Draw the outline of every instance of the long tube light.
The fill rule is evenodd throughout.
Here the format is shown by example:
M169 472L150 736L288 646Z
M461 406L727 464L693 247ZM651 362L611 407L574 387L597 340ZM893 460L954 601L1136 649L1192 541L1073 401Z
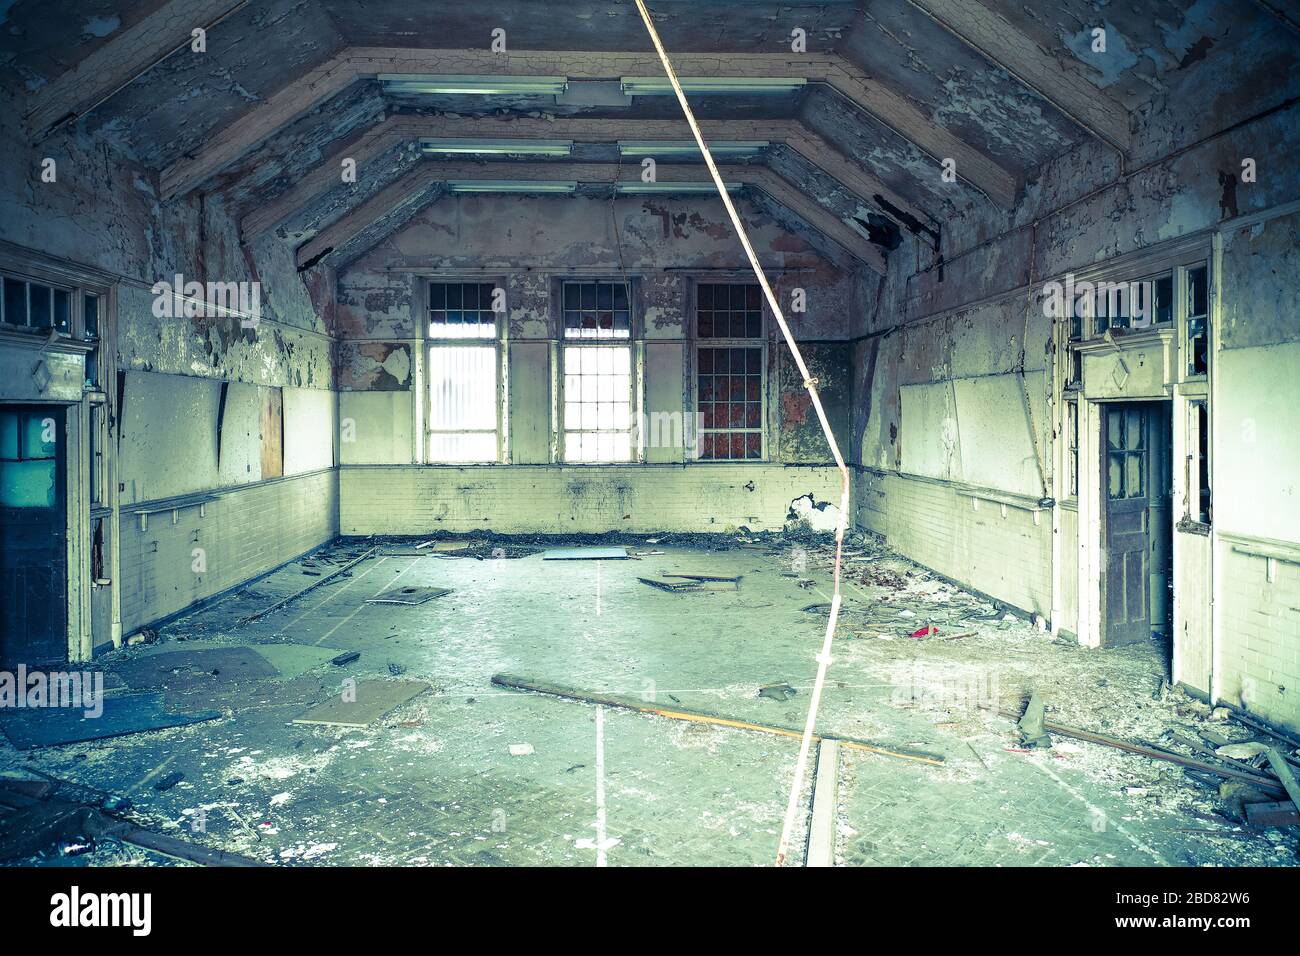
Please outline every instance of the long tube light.
M477 193L572 193L577 187L577 181L539 180L454 180L447 183L449 191L454 194Z
M725 94L787 94L800 91L808 83L805 78L743 77L679 77L680 82L685 92L704 95ZM620 81L622 90L626 95L675 95L671 84L665 76L647 77L623 76Z
M629 182L616 184L616 192L627 194L645 193L708 194L716 193L716 186L711 182ZM729 183L725 185L729 192L736 192L743 188L743 184Z
M477 155L521 155L555 157L570 155L574 142L567 140L524 139L431 139L427 138L420 141L422 151L428 155L472 154Z
M379 74L378 78L386 92L414 94L549 95L561 95L568 87L568 77L550 76L442 75L432 74Z
M701 156L698 146L694 141L618 141L620 154L624 156L653 156L658 157ZM715 155L740 156L754 156L770 145L767 141L724 141L709 143L709 149Z

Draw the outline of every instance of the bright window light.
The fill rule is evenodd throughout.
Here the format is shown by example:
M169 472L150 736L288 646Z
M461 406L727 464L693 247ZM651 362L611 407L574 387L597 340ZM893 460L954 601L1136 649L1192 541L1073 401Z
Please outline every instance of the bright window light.
M573 143L565 140L455 139L421 139L421 150L428 155L518 155L562 157L570 155Z
M497 347L493 345L439 345L428 348L428 376L430 395L428 458L430 462L492 462L498 460L497 419Z
M798 92L808 83L805 78L739 77L679 77L679 81L685 93L712 95L783 94ZM626 76L621 78L621 88L626 95L673 95L674 91L667 77L636 77Z
M535 76L531 77L482 75L380 74L378 78L387 93L462 95L560 95L569 87L567 77L549 76Z
M564 348L564 457L567 462L619 462L632 460L632 403L631 348L627 345L569 345Z

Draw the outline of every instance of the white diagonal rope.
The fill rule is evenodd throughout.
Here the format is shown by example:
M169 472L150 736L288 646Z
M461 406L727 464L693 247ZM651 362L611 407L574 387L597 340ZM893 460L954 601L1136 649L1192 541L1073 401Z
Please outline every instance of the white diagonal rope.
M816 658L818 666L783 824L776 860L778 867L785 862L798 809L819 706L841 603L841 574L843 543L849 509L850 475L833 433L813 379L756 255L711 154L643 0L636 0L638 9L740 241L800 373L841 476L841 502L835 537L834 585L830 612L821 650Z

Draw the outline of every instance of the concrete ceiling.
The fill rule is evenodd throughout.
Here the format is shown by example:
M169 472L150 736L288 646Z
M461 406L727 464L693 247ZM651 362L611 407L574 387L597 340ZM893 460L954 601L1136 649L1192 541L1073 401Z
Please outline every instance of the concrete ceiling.
M795 119L823 139L829 162L777 149L764 160L849 227L861 231L865 211L907 223L898 208L932 228L977 204L1011 205L1015 191L1040 165L1091 137L1127 150L1128 116L1176 87L1193 85L1202 62L1251 50L1272 70L1295 68L1295 27L1261 0L1147 0L1121 5L1099 0L1063 0L1033 5L1016 0L848 0L791 4L752 0L652 0L649 4L671 55L717 53L718 72L782 65L795 76L811 60L830 64L832 84L813 83L796 95L692 98L701 117L755 121ZM383 93L360 47L402 48L435 65L451 50L487 51L495 28L505 29L508 51L582 51L562 75L578 76L595 54L645 54L650 48L632 0L577 0L539 12L534 0L500 0L472 5L424 0L150 0L21 0L0 8L0 92L18 100L35 136L68 135L111 139L163 174L164 194L221 190L240 215L291 195L300 201L281 233L299 243L398 180L418 160L410 144L390 143L355 186L307 194L299 187L324 163L393 115L615 117L646 122L680 118L672 97L636 97L595 106L601 97L402 97ZM192 20L208 25L207 54L195 56L186 46ZM958 182L941 180L939 159L960 155ZM797 27L807 31L807 55L790 53L788 36ZM1106 28L1109 57L1090 52L1091 30ZM471 70L458 59L446 72L489 72L493 59ZM1232 116L1227 90L1206 91ZM551 72L555 62L539 56L536 75Z

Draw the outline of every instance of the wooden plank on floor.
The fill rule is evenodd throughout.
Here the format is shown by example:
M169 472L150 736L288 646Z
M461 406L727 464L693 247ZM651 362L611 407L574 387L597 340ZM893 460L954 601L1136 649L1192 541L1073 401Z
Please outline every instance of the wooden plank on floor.
M296 719L292 723L347 727L364 727L400 706L407 703L429 690L431 685L422 681L370 679L359 682L355 688L354 699L347 700L340 694L310 708Z
M706 713L664 708L630 697L590 694L564 687L506 674L497 674L492 677L492 684L502 687L533 692L591 704L599 704L668 718L731 728L748 730L800 739L803 731L793 728L749 722ZM813 741L838 740L845 748L940 766L944 763L944 756L900 748L837 735L818 733Z
M543 554L543 560L614 560L625 559L629 557L625 547L613 547L590 546L586 547L559 548L547 550Z
M1264 827L1296 826L1300 824L1300 814L1295 803L1289 801L1282 801L1247 804L1244 808L1247 821L1250 825Z
M839 741L823 740L819 745L813 795L813 803L805 865L809 867L834 867L838 794Z

